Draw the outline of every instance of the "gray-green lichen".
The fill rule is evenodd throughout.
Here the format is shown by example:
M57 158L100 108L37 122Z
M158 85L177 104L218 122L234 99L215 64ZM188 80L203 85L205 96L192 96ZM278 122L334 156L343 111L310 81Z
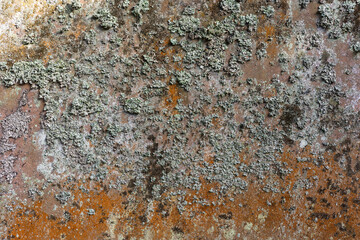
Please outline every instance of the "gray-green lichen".
M269 5L270 6L261 6L260 10L266 17L271 18L274 14L275 10L273 6Z
M179 71L174 74L174 78L175 78L174 82L176 82L187 91L190 90L191 82L192 84L192 79L191 74L185 71Z
M12 183L12 180L16 177L17 173L14 169L14 165L17 158L13 156L8 156L10 157L5 157L1 159L0 160L0 180L3 184L5 182L9 183Z
M10 115L3 120L2 119L1 123L3 138L11 138L15 139L27 134L28 130L28 125L30 121L30 117L25 113L20 111L16 111L16 112Z
M108 29L117 27L117 18L111 14L109 9L105 8L101 8L103 9L99 9L93 17L96 19L98 19L100 22L100 26L105 29Z
M35 44L38 40L38 37L36 33L34 32L30 32L26 34L22 41L22 44L27 45L31 44Z
M305 8L314 0L299 0L299 5L302 7L300 8Z
M255 54L258 60L262 59L267 57L267 44L265 43L261 43L261 44L257 49Z
M2 120L0 121L1 127L0 132L1 136L0 141L0 152L1 156L0 165L0 180L3 182L11 183L17 174L15 170L15 164L19 158L11 152L17 147L13 140L23 137L27 137L29 129L29 124L31 120L30 116L25 112L23 111L22 107L26 106L28 102L27 97L28 92L24 91L18 103L18 107L16 111L7 116Z
M220 3L220 5L221 9L225 11L236 12L240 10L240 3L238 1L234 0L222 0Z
M92 28L90 31L85 33L84 36L84 41L88 44L92 44L92 45L96 44L96 33Z
M71 2L70 6L73 10L77 10L81 9L82 6L80 2L81 1L75 0Z
M169 19L169 28L170 32L174 33L178 33L180 36L184 36L187 33L191 33L195 32L198 28L200 24L200 20L198 18L191 16L185 16L187 15L183 16L178 20L170 21Z
M51 158L51 173L45 177L50 178L58 174L77 174L105 184L111 180L111 187L116 189L131 188L135 194L141 194L148 199L176 196L179 213L184 212L188 203L187 189L195 190L190 204L209 205L208 199L197 194L208 183L215 183L210 192L220 197L230 193L235 195L245 191L255 182L261 186L260 191L279 193L278 182L294 171L281 157L287 146L292 147L298 143L300 150L312 145L314 154L325 150L322 144L318 147L319 139L332 139L334 133L344 125L350 131L356 132L357 121L352 110L342 108L340 103L346 99L339 80L335 56L327 56L324 35L340 42L345 33L353 37L351 51L358 53L358 41L351 31L352 25L347 23L344 16L353 13L353 4L344 2L339 11L337 2L321 4L319 8L319 26L324 29L308 30L304 25L282 26L290 33L262 39L260 24L264 21L277 23L278 9L273 3L264 8L240 10L247 1L223 0L218 3L221 15L213 19L201 18L200 7L188 6L179 10L180 15L171 20L159 18L149 33L147 24L141 25L143 18L152 21L150 8L160 8L146 0L140 0L133 4L128 1L123 1L117 5L111 5L111 1L100 9L94 9L96 21L91 21L90 27L84 30L78 42L64 44L57 54L47 63L37 60L18 61L13 64L0 63L2 85L9 87L27 84L39 91L39 96L44 102L44 116L41 124L46 146L43 153L44 161ZM18 111L3 120L2 125L6 138L1 140L0 153L8 152L16 147L7 139L26 136L29 120L25 113ZM13 166L15 159L11 158L1 164L0 179L11 179L15 176ZM51 24L54 32L75 20L67 15L64 7L58 7L56 19L64 24L59 27ZM311 180L305 178L297 181L296 186L284 192L313 187ZM62 191L54 196L60 203L64 204L72 198L69 192ZM135 24L133 33L123 21L126 15L126 20ZM312 1L299 1L300 7L305 7ZM280 50L274 54L270 47L278 45ZM258 13L265 14L269 19L257 18ZM96 27L100 23L101 28L116 31L102 31ZM266 69L277 71L273 77ZM71 4L72 8L78 10L79 4ZM325 52L319 57L317 52ZM95 213L89 209L87 214ZM248 159L242 157L243 152Z
M139 98L130 98L125 101L124 107L124 111L131 114L137 114L141 113L141 110L143 105L143 101Z
M137 4L135 6L132 11L133 14L137 16L141 16L141 12L144 12L149 10L150 5L148 0L139 0Z
M320 20L319 25L322 27L326 29L329 28L335 24L338 24L338 21L336 17L337 15L337 10L333 5L329 3L326 3L319 6L318 11L321 17Z
M186 6L188 7L185 7L182 13L184 15L194 15L195 13L195 8L191 6Z
M354 53L359 53L360 51L360 42L359 41L357 42L353 44L352 44L351 48Z
M61 204L65 204L70 198L71 197L71 193L66 191L63 191L55 195L56 200L58 200Z

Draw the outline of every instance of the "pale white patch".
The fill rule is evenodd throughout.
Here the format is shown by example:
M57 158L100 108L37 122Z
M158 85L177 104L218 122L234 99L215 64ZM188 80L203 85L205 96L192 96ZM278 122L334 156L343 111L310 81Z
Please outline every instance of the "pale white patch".
M303 139L304 140L301 140L300 144L300 148L303 148L307 146L308 142L307 141Z

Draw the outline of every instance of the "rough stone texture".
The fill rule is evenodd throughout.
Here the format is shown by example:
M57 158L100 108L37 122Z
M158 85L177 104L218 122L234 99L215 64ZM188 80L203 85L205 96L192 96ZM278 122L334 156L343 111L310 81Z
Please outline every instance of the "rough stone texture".
M184 0L33 1L21 2L14 0L0 5L2 11L0 32L10 31L0 36L2 47L0 53L0 235L2 239L357 239L360 235L359 161L360 60L360 1L275 0L271 1L233 0L190 1Z

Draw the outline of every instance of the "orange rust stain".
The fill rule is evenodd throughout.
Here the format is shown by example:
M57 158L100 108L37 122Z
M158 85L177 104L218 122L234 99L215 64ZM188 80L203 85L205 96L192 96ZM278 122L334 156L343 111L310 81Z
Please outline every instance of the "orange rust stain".
M256 225L258 230L250 232L250 236L262 238L268 236L279 238L290 237L297 237L296 233L301 229L305 236L324 239L328 239L336 233L336 224L340 221L333 219L327 222L321 218L319 223L311 221L311 214L317 211L307 208L305 192L301 192L299 196L287 193L276 195L269 193L259 192L260 186L253 185L242 195L235 197L234 202L228 201L226 197L221 200L214 194L210 193L210 188L216 188L216 184L202 181L202 187L199 192L187 190L188 195L186 198L187 202L191 200L190 194L205 198L210 202L219 202L224 201L225 205L220 204L216 205L204 206L194 205L186 207L187 211L184 215L179 215L177 211L172 212L167 220L168 226L158 222L154 226L156 230L155 235L161 239L169 230L169 226L176 226L189 236L200 236L205 239L224 234L217 228L213 231L208 231L214 226L220 226L225 223L233 227L242 236L247 235L243 227L246 222ZM285 152L280 160L288 162L289 165L300 169L293 172L280 182L280 187L285 187L289 185L292 189L300 176L298 171L304 167L313 165L309 163L296 164L295 156L290 152ZM331 175L327 174L319 167L314 169L310 176L322 176L319 185L326 184L326 178ZM302 157L315 158L310 153L310 148L304 150ZM347 223L348 228L356 226L356 220L353 219L350 223ZM316 188L308 191L310 196L312 194L319 195ZM325 154L325 158L330 161L334 156L331 154ZM296 206L294 214L287 212L292 206ZM155 215L150 222L156 221L160 221L160 217ZM244 208L239 208L238 203L244 204ZM195 217L190 217L188 213L195 213ZM313 231L314 228L318 229L322 227L321 231ZM325 210L321 206L318 210L321 212ZM352 194L352 199L356 198L356 194ZM281 230L281 226L286 226L285 230ZM260 215L265 214L265 221ZM331 167L340 171L335 165ZM336 179L336 175L330 177ZM268 205L267 200L272 204ZM346 237L345 233L342 237Z
M299 230L305 237L320 239L329 239L337 234L338 238L347 239L346 232L338 232L339 223L343 223L342 227L358 233L357 225L360 219L356 214L359 210L360 205L349 205L345 212L341 204L345 196L350 204L358 198L356 192L350 192L345 195L333 196L331 190L322 195L317 191L323 187L327 187L329 179L339 184L341 188L351 187L349 180L340 181L337 173L342 172L335 161L333 153L324 153L324 161L329 164L331 171L324 171L323 166L315 166L309 162L298 163L295 156L289 147L278 160L286 162L294 171L279 181L279 189L292 189L303 174L304 169L307 169L307 178L320 177L315 187L306 191L302 190L295 192L284 191L276 194L262 191L265 182L274 176L267 176L263 181L253 182L245 192L237 195L231 200L230 195L219 196L213 193L211 189L217 189L219 185L201 178L201 187L199 191L186 189L187 194L185 198L186 202L192 202L194 196L200 199L206 199L207 204L189 204L185 206L185 211L181 214L176 208L177 198L171 195L168 201L163 199L168 196L166 192L162 194L161 201L154 200L150 203L139 194L126 191L122 193L116 190L107 190L99 183L79 182L72 185L64 183L62 188L69 189L74 198L65 205L61 205L53 200L54 196L53 192L48 193L32 204L22 205L22 209L15 210L8 218L8 222L10 233L16 239L58 239L62 237L66 239L113 239L119 236L138 239L145 236L146 231L150 231L154 239L170 239L176 233L185 238L200 238L211 239L215 236L225 236L227 231L231 230L243 237L248 237L252 239L270 236L279 239L298 237ZM301 157L316 158L310 152L310 148L306 148L297 156ZM50 207L52 202L58 205L58 213ZM308 197L314 197L318 200L316 204L310 203ZM320 202L322 198L331 205L331 209ZM67 222L62 214L68 211L70 218ZM95 215L87 215L88 209L95 209ZM115 220L112 231L109 227L109 222ZM314 221L314 214L320 214L318 221ZM321 217L321 213L330 215L327 219ZM80 185L89 190L88 192L79 189ZM347 214L351 214L352 218L347 220ZM227 226L226 231L222 230L222 226ZM336 218L330 216L338 214ZM153 210L149 211L150 204Z
M260 41L258 42L267 42L268 46L267 49L267 53L269 58L272 59L276 58L278 54L278 50L279 46L273 38L277 35L277 31L276 26L267 24L262 25L258 26L257 32L260 38ZM272 39L271 41L267 41L270 39Z
M268 38L273 37L276 35L276 27L273 25L267 24L262 25L258 26L257 31L257 33L264 39L262 40L267 40Z
M58 239L62 237L68 239L79 239L112 238L111 234L138 238L143 237L145 229L150 228L157 239L170 239L174 233L175 226L182 235L201 238L210 239L223 234L220 227L225 229L232 228L243 236L249 234L253 239L271 236L277 239L285 239L284 234L289 238L298 236L299 231L309 238L329 239L337 233L339 238L347 239L346 232L338 233L338 223L343 223L343 228L358 231L359 218L357 214L360 206L351 205L342 215L332 218L332 214L342 211L340 202L345 196L332 196L329 192L322 195L318 192L319 188L327 186L329 179L344 188L351 186L351 181L345 179L340 181L337 173L344 172L335 161L335 153L328 152L324 154L324 160L331 170L325 171L322 166L315 166L311 163L297 163L296 157L305 157L312 159L317 158L310 153L310 147L295 155L294 149L286 148L278 160L287 163L294 171L279 181L279 188L294 188L295 184L301 177L306 169L307 178L318 177L317 185L312 189L300 191L296 194L284 193L275 194L262 192L262 185L254 182L250 185L248 190L240 195L235 196L232 202L227 195L220 198L215 194L211 193L211 189L220 187L216 184L201 179L202 186L199 191L187 190L186 200L190 202L195 195L208 201L210 205L186 205L186 213L180 214L175 205L176 200L173 196L169 202L153 201L156 210L143 222L139 217L146 214L148 207L147 200L133 194L134 202L127 205L130 193L123 195L114 190L106 191L99 184L79 183L73 186L71 192L74 199L64 206L60 205L61 213L67 211L70 215L70 221L65 221L62 215L54 216L48 208L49 202L53 202L54 193L49 193L32 204L22 205L23 209L17 209L9 217L10 234L16 239ZM178 85L170 85L165 105L170 109L174 109L180 96ZM331 206L330 210L325 204L315 204L309 207L306 198L313 195L319 200L323 197ZM279 46L273 41L268 44L268 55L272 58L277 56ZM264 33L267 38L275 35L275 26L266 26L258 31ZM330 215L329 219L319 218L317 222L312 220L312 213L325 213ZM114 231L110 232L108 221L114 215L117 220ZM245 231L243 226L247 223L252 223L258 230L249 232ZM159 53L163 56L171 56L175 53L175 49L167 49ZM351 192L345 197L351 202L358 199L356 192ZM353 150L349 155L353 160L359 157L358 151ZM90 189L89 193L84 192L79 189L80 184ZM91 216L87 214L88 209L95 209L95 214ZM211 164L215 161L208 155L205 160ZM264 221L258 216L266 211L266 217ZM243 162L248 163L252 161L250 154ZM354 217L347 221L346 211ZM173 65L175 69L182 70L181 66ZM212 119L214 126L218 124L217 119ZM168 212L167 217L162 214L164 209ZM263 181L270 181L272 177L268 176ZM289 209L296 206L292 214ZM50 43L46 41L45 45L50 48ZM269 97L274 93L269 90ZM212 202L220 203L213 206ZM280 230L284 225L286 230ZM160 50L156 45L155 50ZM271 203L270 207L267 201Z
M275 27L271 25L268 25L264 27L265 33L267 35L264 35L268 38L269 37L275 36Z
M273 97L277 95L277 93L275 88L271 88L273 89L267 89L264 93L264 97L269 98Z
M72 191L74 198L71 204L64 206L60 206L61 211L69 213L70 219L66 220L63 216L57 216L53 215L46 210L47 199L37 200L30 206L23 206L23 209L14 212L11 217L14 221L10 233L17 239L44 239L44 237L48 239L90 239L95 236L100 236L108 230L106 221L111 211L115 209L120 212L123 210L121 204L122 200L121 196L107 194L103 191L92 190L89 194L82 192L78 187ZM95 215L88 215L88 209L95 209ZM45 198L51 198L54 196L49 194Z
M267 53L270 59L276 59L278 55L279 51L279 46L275 41L271 41L269 44L268 42Z
M82 24L77 24L74 31L69 32L68 35L72 35L74 36L77 41L82 34L83 34L87 27L86 25Z
M212 123L216 129L220 128L220 119L218 118L212 118Z
M43 60L44 64L47 64L49 61L52 54L52 52L50 51L52 47L51 42L50 40L41 40L43 41L39 44L42 45L47 51L47 53L43 56Z
M168 92L169 98L165 99L165 105L170 109L174 109L176 107L177 103L177 102L180 98L179 91L179 87L176 85L170 85L169 88ZM174 111L177 112L177 110Z
M281 21L282 20L283 21L288 19L288 15L287 14L282 12L278 12L278 14L277 14Z
M94 148L94 146L91 141L92 140L87 140L89 144L89 145L90 148Z
M175 84L171 85L169 85L168 94L164 99L164 103L166 107L170 110L173 110L173 114L177 114L177 110L174 110L177 104L177 101L181 98L180 95L179 91L180 91L179 87ZM177 53L177 51L175 47L169 47L170 38L166 37L161 45L162 50L160 52L160 46L154 42L153 46L154 50L159 53L160 57L169 57L171 61L173 59L171 58L177 54L182 60L184 56L183 53ZM183 70L182 61L178 62L172 62L168 65L167 69L169 70L170 69L174 70L181 71ZM170 81L170 77L166 78L168 79L164 79L164 81L169 82Z

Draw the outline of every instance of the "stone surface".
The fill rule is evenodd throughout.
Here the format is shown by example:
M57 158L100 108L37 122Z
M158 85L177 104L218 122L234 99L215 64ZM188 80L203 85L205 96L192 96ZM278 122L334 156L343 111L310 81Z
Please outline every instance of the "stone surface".
M239 0L189 0L27 1L12 0L0 3L0 147L0 239L357 239L360 235L359 161L360 60L360 2L353 0L342 1L282 0L267 1Z

